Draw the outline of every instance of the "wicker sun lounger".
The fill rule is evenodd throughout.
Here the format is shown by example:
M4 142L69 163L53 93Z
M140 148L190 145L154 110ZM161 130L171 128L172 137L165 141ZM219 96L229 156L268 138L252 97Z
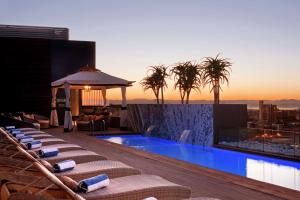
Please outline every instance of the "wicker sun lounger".
M35 131L24 131L23 134L27 136L30 136L36 138L40 138L38 137L43 138L45 136L49 136L53 137L53 135L51 135L45 132L37 130L33 130Z
M47 134L43 131L36 130L32 130L30 131L24 131L22 132L26 135L30 135L41 134Z
M56 144L68 143L64 140L59 138L51 137L47 137L49 138L39 138L41 139L33 138L40 141L41 141L43 145ZM3 140L0 145L5 145L10 144L12 143L7 140Z
M6 173L0 172L0 179L8 181L2 184L0 190L1 188L1 193L0 200L14 200L12 199L20 200L25 200L23 199L30 200L48 200L52 199L53 200L58 199L62 200L64 199L68 199L85 200L81 196L77 194L72 191L55 177L50 174L46 177L19 174L4 172ZM50 173L45 171L44 173ZM57 180L55 182L52 180ZM30 196L33 194L35 196Z
M60 141L44 141L46 142L42 142L42 147L30 150L37 152L42 149L45 148L56 148L60 151L59 152L71 151L76 150L85 150L81 146ZM0 143L0 154L4 154L8 155L13 154L16 152L16 147L14 144L8 143ZM27 149L24 144L24 149Z
M78 164L88 162L90 162L100 160L107 160L107 158L91 151L83 150L76 150L72 151L68 151L59 153L57 156L46 158L42 158L52 164L66 160L70 159L75 161L77 165Z
M58 144L52 144L48 145L43 143L42 147L41 148L33 149L32 150L37 152L38 151L44 148L56 148L60 151L58 152L61 152L76 150L81 150L85 149L81 147L81 146L73 144L66 143Z
M83 179L92 177L101 174L107 174L109 178L114 178L132 175L137 175L141 173L140 171L127 165L123 163L118 161L106 160L102 160L100 161L96 161L78 164L77 164L73 170L60 173L55 173L55 175L60 176L67 176L77 181L79 181Z
M77 181L95 176L101 174L107 174L110 178L114 178L132 175L137 175L141 173L140 170L138 170L121 162L117 161L107 160L100 160L98 161L88 162L86 163L76 164L75 168L66 172L54 173L57 176L67 176ZM42 174L35 168L31 166L32 162L25 160L17 159L13 159L5 157L0 160L0 171L4 172L5 171L13 171L17 173L22 172L22 174L26 175L41 176ZM48 169L51 171L53 169Z
M65 143L53 143L53 142L49 144L46 142L44 143L42 143L42 147L41 148L31 149L31 150L36 152L44 148L56 148L61 152L76 150L85 150L81 146L73 144ZM15 151L16 149L15 145L9 144L0 144L0 153L2 153L2 151Z
M19 128L19 130L23 132L32 131L36 131L38 129L32 128Z
M39 159L45 160L52 164L66 160L68 160L70 159L75 161L76 163L77 164L95 161L103 160L107 160L107 158L91 151L85 150L79 149L81 150L76 149L78 150L73 150L61 152L59 152L57 156L45 158L41 158ZM18 152L15 148L15 150L0 150L0 153L1 157L11 157L13 156L14 158L26 160L26 157L23 155L22 154L18 154Z
M126 199L135 200L139 200L150 197L154 197L160 200L177 200L189 198L191 193L190 189L184 186L179 185L168 181L160 177L153 175L134 175L130 176L122 177L118 178L110 179L110 183L107 187L88 193L77 193L81 196L87 200L122 200ZM47 181L41 181L37 183L32 182L38 180L38 178L33 176L28 176L11 174L5 173L7 174L0 174L0 178L9 180L9 182L3 185L1 189L7 192L7 196L10 196L10 192L19 191L24 185L28 183L33 183L29 186L26 187L27 191L34 192L42 188L47 187ZM62 198L64 193L64 191L58 189L57 187L53 186L48 189L44 194Z
M40 176L36 176L16 174L4 172L0 172L0 179L3 179L8 181L8 183L2 185L1 188L2 193L1 194L1 200L10 200L12 196L8 193L15 191L17 191L22 192L22 187L23 187L30 183L34 181L37 181L37 183L33 183L31 187L27 191L29 192L23 191L24 194L25 193L34 193L45 188L49 186L50 183L51 182L45 179L38 181L40 179L42 178ZM61 189L54 185L48 189L44 192L42 196L46 199L53 198L62 198L62 199L66 198L64 191L60 190ZM6 192L7 194L3 193ZM4 190L7 189L6 191Z
M190 196L191 192L189 188L170 182L158 176L152 175L132 175L134 176L129 176L111 179L110 184L105 188L97 190L96 191L80 195L87 200L102 200L133 199L143 199L149 197L154 197L161 200L177 200L191 197Z
M51 138L47 138L37 139L42 142L43 145L54 144L59 144L66 143L66 141L62 139L58 138L54 138L55 137Z
M43 138L38 140L41 141L43 144L47 142L55 142L60 143L58 142L66 143L66 141L62 139L53 137L54 138Z
M26 135L30 135L45 134L49 134L45 132L44 131L36 130L26 130L24 131L20 129L20 132L21 130L23 134Z
M49 134L43 133L44 134L40 134L28 135L31 137L35 139L51 138L55 137L54 136Z

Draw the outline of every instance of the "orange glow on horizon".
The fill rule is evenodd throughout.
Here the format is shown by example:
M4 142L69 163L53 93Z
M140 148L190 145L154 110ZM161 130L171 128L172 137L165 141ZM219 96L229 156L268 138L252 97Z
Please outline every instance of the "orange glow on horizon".
M281 90L279 91L266 88L256 88L251 90L249 89L246 91L241 88L237 88L231 87L227 88L227 85L220 94L221 100L274 100L289 99L300 99L300 93L297 95L295 91ZM127 100L138 99L146 99L150 100L155 98L154 94L149 90L145 91L138 85L137 87L136 85L127 89ZM190 96L190 100L213 100L213 93L210 93L208 89L206 88L201 90L201 93L193 91ZM179 91L172 88L168 88L164 93L165 99L170 100L180 100ZM121 99L121 93L120 89L115 89L109 90L107 92L108 99L117 100Z

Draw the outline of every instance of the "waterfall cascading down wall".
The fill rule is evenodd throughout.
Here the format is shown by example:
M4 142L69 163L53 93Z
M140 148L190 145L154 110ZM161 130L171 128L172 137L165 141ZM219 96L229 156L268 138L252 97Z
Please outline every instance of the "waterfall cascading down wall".
M166 104L162 105L152 104L127 104L129 127L134 131L145 135L163 138L178 141L185 143L194 144L205 146L211 146L218 143L220 140L229 139L235 139L240 137L242 132L247 126L247 104L220 104L216 105L208 104L192 104L188 105L182 104ZM180 141L183 137L184 141Z
M205 146L209 146L213 145L214 138L213 137L213 105L205 104L193 104L189 105L173 104L158 105L152 104L129 104L127 107L128 111L128 115L129 123L132 129L136 132L145 133L147 129L151 126L151 132L147 134L153 136L177 141L180 139L181 135L184 130L191 130L188 136L186 139L185 143L196 144Z

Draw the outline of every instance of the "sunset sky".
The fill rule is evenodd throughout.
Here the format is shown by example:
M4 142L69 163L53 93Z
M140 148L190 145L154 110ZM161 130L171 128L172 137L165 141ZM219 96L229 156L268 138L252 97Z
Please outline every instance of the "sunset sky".
M150 91L145 93L139 84L140 80L146 75L148 66L162 64L169 66L179 61L194 60L200 61L204 56L214 56L219 53L224 57L230 58L233 64L229 88L225 84L221 99L300 99L300 0L292 0L191 0L181 1L171 0L149 1L143 0L129 1L121 0L117 1L113 0L102 1L96 0L79 1L73 0L51 0L47 1L33 0L20 1L14 0L1 0L0 5L0 24L66 27L70 29L70 39L96 41L96 58L97 68L107 73L127 79L137 81L134 86L128 89L128 98L155 98ZM193 93L191 99L202 99L211 100L212 96L207 89L202 89L201 93ZM179 99L179 93L173 89L173 82L169 80L169 87L166 93L166 99ZM112 91L108 97L116 100L120 95L120 91Z

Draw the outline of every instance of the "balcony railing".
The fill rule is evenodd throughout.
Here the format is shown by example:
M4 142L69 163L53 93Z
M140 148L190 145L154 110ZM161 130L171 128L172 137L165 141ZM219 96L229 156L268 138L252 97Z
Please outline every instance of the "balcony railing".
M234 130L224 129L220 129L217 137L217 144L247 150L264 152L281 156L296 158L300 158L300 132L289 131L285 131L269 129L249 128Z

